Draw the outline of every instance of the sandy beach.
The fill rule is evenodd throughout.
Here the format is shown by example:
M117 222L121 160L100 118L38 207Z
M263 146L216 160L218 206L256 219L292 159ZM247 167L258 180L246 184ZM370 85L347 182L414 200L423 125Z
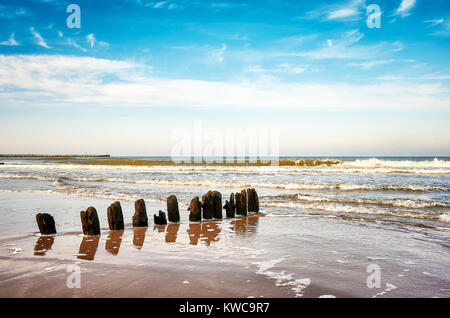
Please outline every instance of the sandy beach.
M370 222L360 219L312 216L275 216L264 213L247 217L190 223L186 220L187 212L185 207L180 207L182 218L180 224L134 228L130 224L133 211L133 202L122 202L125 224L125 231L108 231L105 208L112 202L104 199L80 197L57 194L13 193L0 193L3 210L14 214L20 202L21 217L13 222L1 224L2 237L0 241L0 297L7 297L269 297L318 297L326 295L337 297L449 297L448 254L448 232L433 230L433 239L428 238L430 229L405 224ZM97 206L102 227L100 236L82 236L78 212L89 205ZM35 212L52 211L57 223L58 234L54 236L40 236L34 218ZM382 268L381 287L373 289L367 287L367 267L371 264L377 264ZM67 281L70 274L67 270L72 265L79 266L81 274L81 288L68 288ZM161 202L147 207L152 212L164 208Z

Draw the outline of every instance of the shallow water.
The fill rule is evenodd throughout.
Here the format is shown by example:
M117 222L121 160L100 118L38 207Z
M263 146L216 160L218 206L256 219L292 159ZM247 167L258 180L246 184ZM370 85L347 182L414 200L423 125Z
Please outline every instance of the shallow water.
M49 160L24 160L10 157L0 168L1 219L0 224L0 255L9 257L54 258L75 261L141 265L154 262L156 258L202 259L214 265L228 263L250 268L256 273L272 279L275 288L289 288L293 297L308 296L308 289L317 284L337 296L385 297L405 296L450 297L449 215L450 199L450 161L446 158L424 158L418 161L414 158L380 159L358 159L333 166L300 167L296 166L270 167L174 166L128 166L82 165L59 163ZM258 191L262 216L189 224L187 208L190 199L212 189L221 191L224 202L231 193L248 187L254 187ZM149 218L160 209L165 211L165 199L172 194L176 195L180 204L181 222L163 227L150 227L141 233L130 226L134 200L142 197L146 201ZM97 207L102 227L102 237L92 240L80 236L79 212L91 205ZM114 200L122 201L126 230L117 237L107 229L106 208ZM54 215L59 234L49 241L38 236L34 216L41 211ZM378 289L369 289L366 284L369 264L378 264L382 270L382 286Z

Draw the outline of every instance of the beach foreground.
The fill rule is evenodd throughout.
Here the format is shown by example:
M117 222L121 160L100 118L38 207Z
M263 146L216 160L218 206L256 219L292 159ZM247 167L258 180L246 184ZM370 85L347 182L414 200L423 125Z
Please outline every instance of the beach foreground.
M135 228L131 227L132 202L123 202L125 231L109 231L106 226L106 208L111 202L106 199L77 197L57 194L0 193L6 221L20 204L21 217L16 222L2 223L0 227L3 234L0 240L0 297L318 297L322 296L349 297L449 297L450 292L448 231L433 230L405 224L369 222L363 220L332 217L305 216L299 217L261 215L199 223L186 222L185 207L179 207L184 216L180 224ZM81 227L76 224L80 209L92 204L98 208L103 235L95 237L81 236ZM39 236L34 219L34 213L53 210L59 233L55 236ZM381 267L381 288L367 288L367 268L371 263ZM67 287L68 268L74 265L81 269L80 288ZM160 204L151 206L151 212L164 207Z

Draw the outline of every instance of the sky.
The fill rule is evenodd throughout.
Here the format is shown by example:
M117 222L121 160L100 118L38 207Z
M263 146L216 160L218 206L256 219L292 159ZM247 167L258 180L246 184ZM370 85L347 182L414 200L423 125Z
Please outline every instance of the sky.
M196 123L201 122L204 132L224 133L228 129L274 129L279 132L279 154L306 156L383 156L450 156L450 1L396 0L285 1L261 0L255 1L119 0L103 1L17 0L0 2L0 153L108 153L114 155L169 155L179 141L176 131L191 136ZM80 25L73 27L73 10L67 10L70 3L78 4ZM367 8L374 4L380 9L379 17L372 11Z

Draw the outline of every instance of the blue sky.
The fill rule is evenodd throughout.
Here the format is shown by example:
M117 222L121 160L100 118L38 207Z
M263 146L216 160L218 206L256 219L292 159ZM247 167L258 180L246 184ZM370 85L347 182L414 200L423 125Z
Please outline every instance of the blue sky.
M223 129L245 127L278 128L280 135L280 153L287 155L450 155L450 3L444 0L336 1L154 1L134 0L112 1L73 1L81 8L81 28L68 28L66 7L72 2L52 0L30 1L0 1L0 152L69 153L110 153L116 155L169 155L174 142L170 134L177 128L191 129L195 120L201 120L205 128ZM381 28L368 28L366 7L375 3L381 8Z

